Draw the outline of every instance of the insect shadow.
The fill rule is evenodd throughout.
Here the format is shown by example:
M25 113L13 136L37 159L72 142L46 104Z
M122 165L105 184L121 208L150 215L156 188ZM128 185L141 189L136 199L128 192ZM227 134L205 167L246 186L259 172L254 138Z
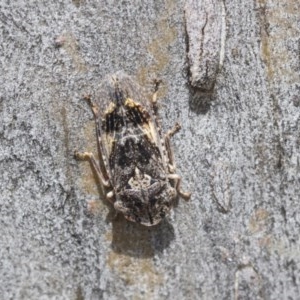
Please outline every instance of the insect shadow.
M114 252L132 257L143 258L150 258L168 248L175 237L174 228L172 224L168 220L168 218L164 218L160 223L154 226L147 227L138 223L127 221L121 213L117 214L112 205L112 204L107 201L103 201L99 199L103 204L110 209L105 221L112 224L112 242L111 247ZM105 196L95 173L95 171L92 167L92 172L96 181L100 198ZM175 200L174 206L178 206L178 199Z
M209 111L214 97L213 90L211 91L205 91L198 88L193 87L189 85L188 84L189 92L189 104L190 110L194 112L199 115L200 114L205 114Z
M151 227L147 227L133 222L128 222L121 214L117 214L119 215L112 221L113 228L112 229L113 234L112 241L112 248L114 252L132 257L145 258L153 257L155 254L163 252L164 249L168 248L175 236L173 227L166 218L161 222L157 225Z

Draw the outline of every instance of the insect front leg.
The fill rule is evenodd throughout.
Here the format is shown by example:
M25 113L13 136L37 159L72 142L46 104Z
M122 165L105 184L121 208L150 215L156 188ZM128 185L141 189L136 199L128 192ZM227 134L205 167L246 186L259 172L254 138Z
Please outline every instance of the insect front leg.
M181 125L178 123L175 124L172 129L167 132L163 138L163 135L161 131L161 123L162 123L159 115L157 101L157 94L160 83L161 85L161 80L154 80L154 93L152 97L152 105L154 113L155 121L159 135L162 139L162 148L166 150L167 152L167 157L168 163L167 161L169 172L171 173L175 173L176 168L175 164L174 155L171 146L170 141L171 137L181 129Z
M162 81L158 79L154 79L153 84L154 82L154 93L153 93L151 101L152 107L154 114L156 126L159 128L161 127L161 119L158 111L159 109L157 101L157 95L159 87Z
M153 80L154 86L154 92L152 96L152 103L153 105L157 105L157 95L159 87L162 82L163 81L159 79L155 79Z

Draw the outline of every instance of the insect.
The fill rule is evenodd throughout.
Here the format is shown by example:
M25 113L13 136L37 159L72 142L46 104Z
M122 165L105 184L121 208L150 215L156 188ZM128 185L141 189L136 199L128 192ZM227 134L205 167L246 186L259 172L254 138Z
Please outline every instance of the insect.
M89 160L95 170L102 187L106 193L106 199L112 203L116 211L122 213L127 220L147 226L157 225L169 212L173 206L178 195L187 201L192 194L182 191L180 187L181 179L176 173L174 158L170 143L170 138L181 129L178 123L163 136L161 126L161 121L158 113L157 94L159 82L155 82L155 90L152 99L147 98L138 84L129 76L120 71L112 75L107 76L100 86L96 100L92 101L90 97L86 97L94 116L99 154L99 164L92 153L86 152L80 153L75 151L75 159Z

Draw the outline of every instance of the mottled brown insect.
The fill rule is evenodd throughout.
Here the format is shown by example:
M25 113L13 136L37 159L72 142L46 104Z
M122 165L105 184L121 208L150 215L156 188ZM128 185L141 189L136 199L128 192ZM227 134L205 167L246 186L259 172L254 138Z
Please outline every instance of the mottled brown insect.
M174 128L163 135L161 129L157 106L156 95L158 87L158 81L155 86L155 92L151 100L146 97L137 83L131 77L120 71L113 75L107 76L100 86L96 101L92 101L89 97L86 98L91 106L96 124L97 137L100 163L97 163L92 153L75 153L76 159L89 159L96 172L98 178L106 192L106 197L113 205L117 212L121 212L127 220L150 226L157 224L169 213L178 195L187 201L190 197L190 193L182 192L180 188L181 178L176 174L173 154L170 144L170 139L180 128L179 123L175 124Z

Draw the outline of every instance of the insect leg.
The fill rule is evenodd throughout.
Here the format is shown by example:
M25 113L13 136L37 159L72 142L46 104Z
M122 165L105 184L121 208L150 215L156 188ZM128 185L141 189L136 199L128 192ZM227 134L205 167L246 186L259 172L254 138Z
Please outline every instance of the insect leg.
M159 87L162 81L157 79L156 79L152 82L154 82L154 93L153 93L151 101L152 107L154 114L156 126L159 128L161 128L161 119L158 112L159 109L157 101L157 95Z
M170 173L175 173L176 168L175 163L173 151L171 147L170 141L171 137L177 133L181 128L181 124L177 123L173 126L173 128L168 131L165 135L165 145L168 155L169 163Z
M153 82L154 84L154 92L152 96L152 104L155 105L157 104L157 93L160 85L162 81L163 80L156 79L155 78Z
M107 170L107 164L106 159L102 152L101 137L99 126L99 109L97 105L93 102L90 95L86 95L83 97L86 102L87 102L91 109L93 113L96 126L97 145L98 149L99 156L100 162L99 168L101 171L105 180L108 180L109 178Z
M181 177L177 174L175 174L176 168L175 163L174 156L170 143L170 138L175 134L181 129L180 123L176 123L171 130L168 131L165 135L165 146L168 154L169 164L169 170L170 174L168 175L169 179L170 179L174 180L175 184L175 188L178 193L184 200L188 201L191 197L191 193L182 191L181 188Z
M179 195L181 197L186 201L190 200L191 194L190 192L183 192L181 189L181 177L177 174L170 174L169 173L168 178L174 180L175 184L175 188Z
M96 104L92 101L91 96L92 95L84 95L83 98L88 104L91 108L94 115L95 119L98 118L99 114L99 110Z
M111 187L109 180L105 178L98 163L96 161L93 154L94 153L88 152L79 153L78 151L75 151L74 154L75 159L80 160L87 160L89 161L96 172L98 179L103 186L103 187L107 188Z
M161 80L154 80L154 93L152 97L152 104L154 113L155 121L158 131L159 134L162 139L162 149L166 149L168 157L168 162L169 172L171 173L175 173L175 168L176 170L173 152L171 147L170 142L171 137L181 129L181 125L178 123L175 124L172 129L167 132L163 138L163 136L161 132L161 119L158 112L157 97L157 93L160 83L161 85Z
M176 168L173 151L172 150L170 141L171 137L175 134L181 129L181 125L177 122L165 135L163 141L164 139L164 146L167 152L168 160L169 175L167 176L171 179L174 180L175 184L175 188L177 192L184 200L188 201L191 197L191 193L182 191L180 185L181 187L181 177L177 174L175 173L176 169ZM155 122L157 127L159 131L160 136L162 136L160 131L161 127L161 119L160 119L158 111L157 96L158 89L161 82L160 80L154 80L154 93L152 97L152 105L155 117Z

